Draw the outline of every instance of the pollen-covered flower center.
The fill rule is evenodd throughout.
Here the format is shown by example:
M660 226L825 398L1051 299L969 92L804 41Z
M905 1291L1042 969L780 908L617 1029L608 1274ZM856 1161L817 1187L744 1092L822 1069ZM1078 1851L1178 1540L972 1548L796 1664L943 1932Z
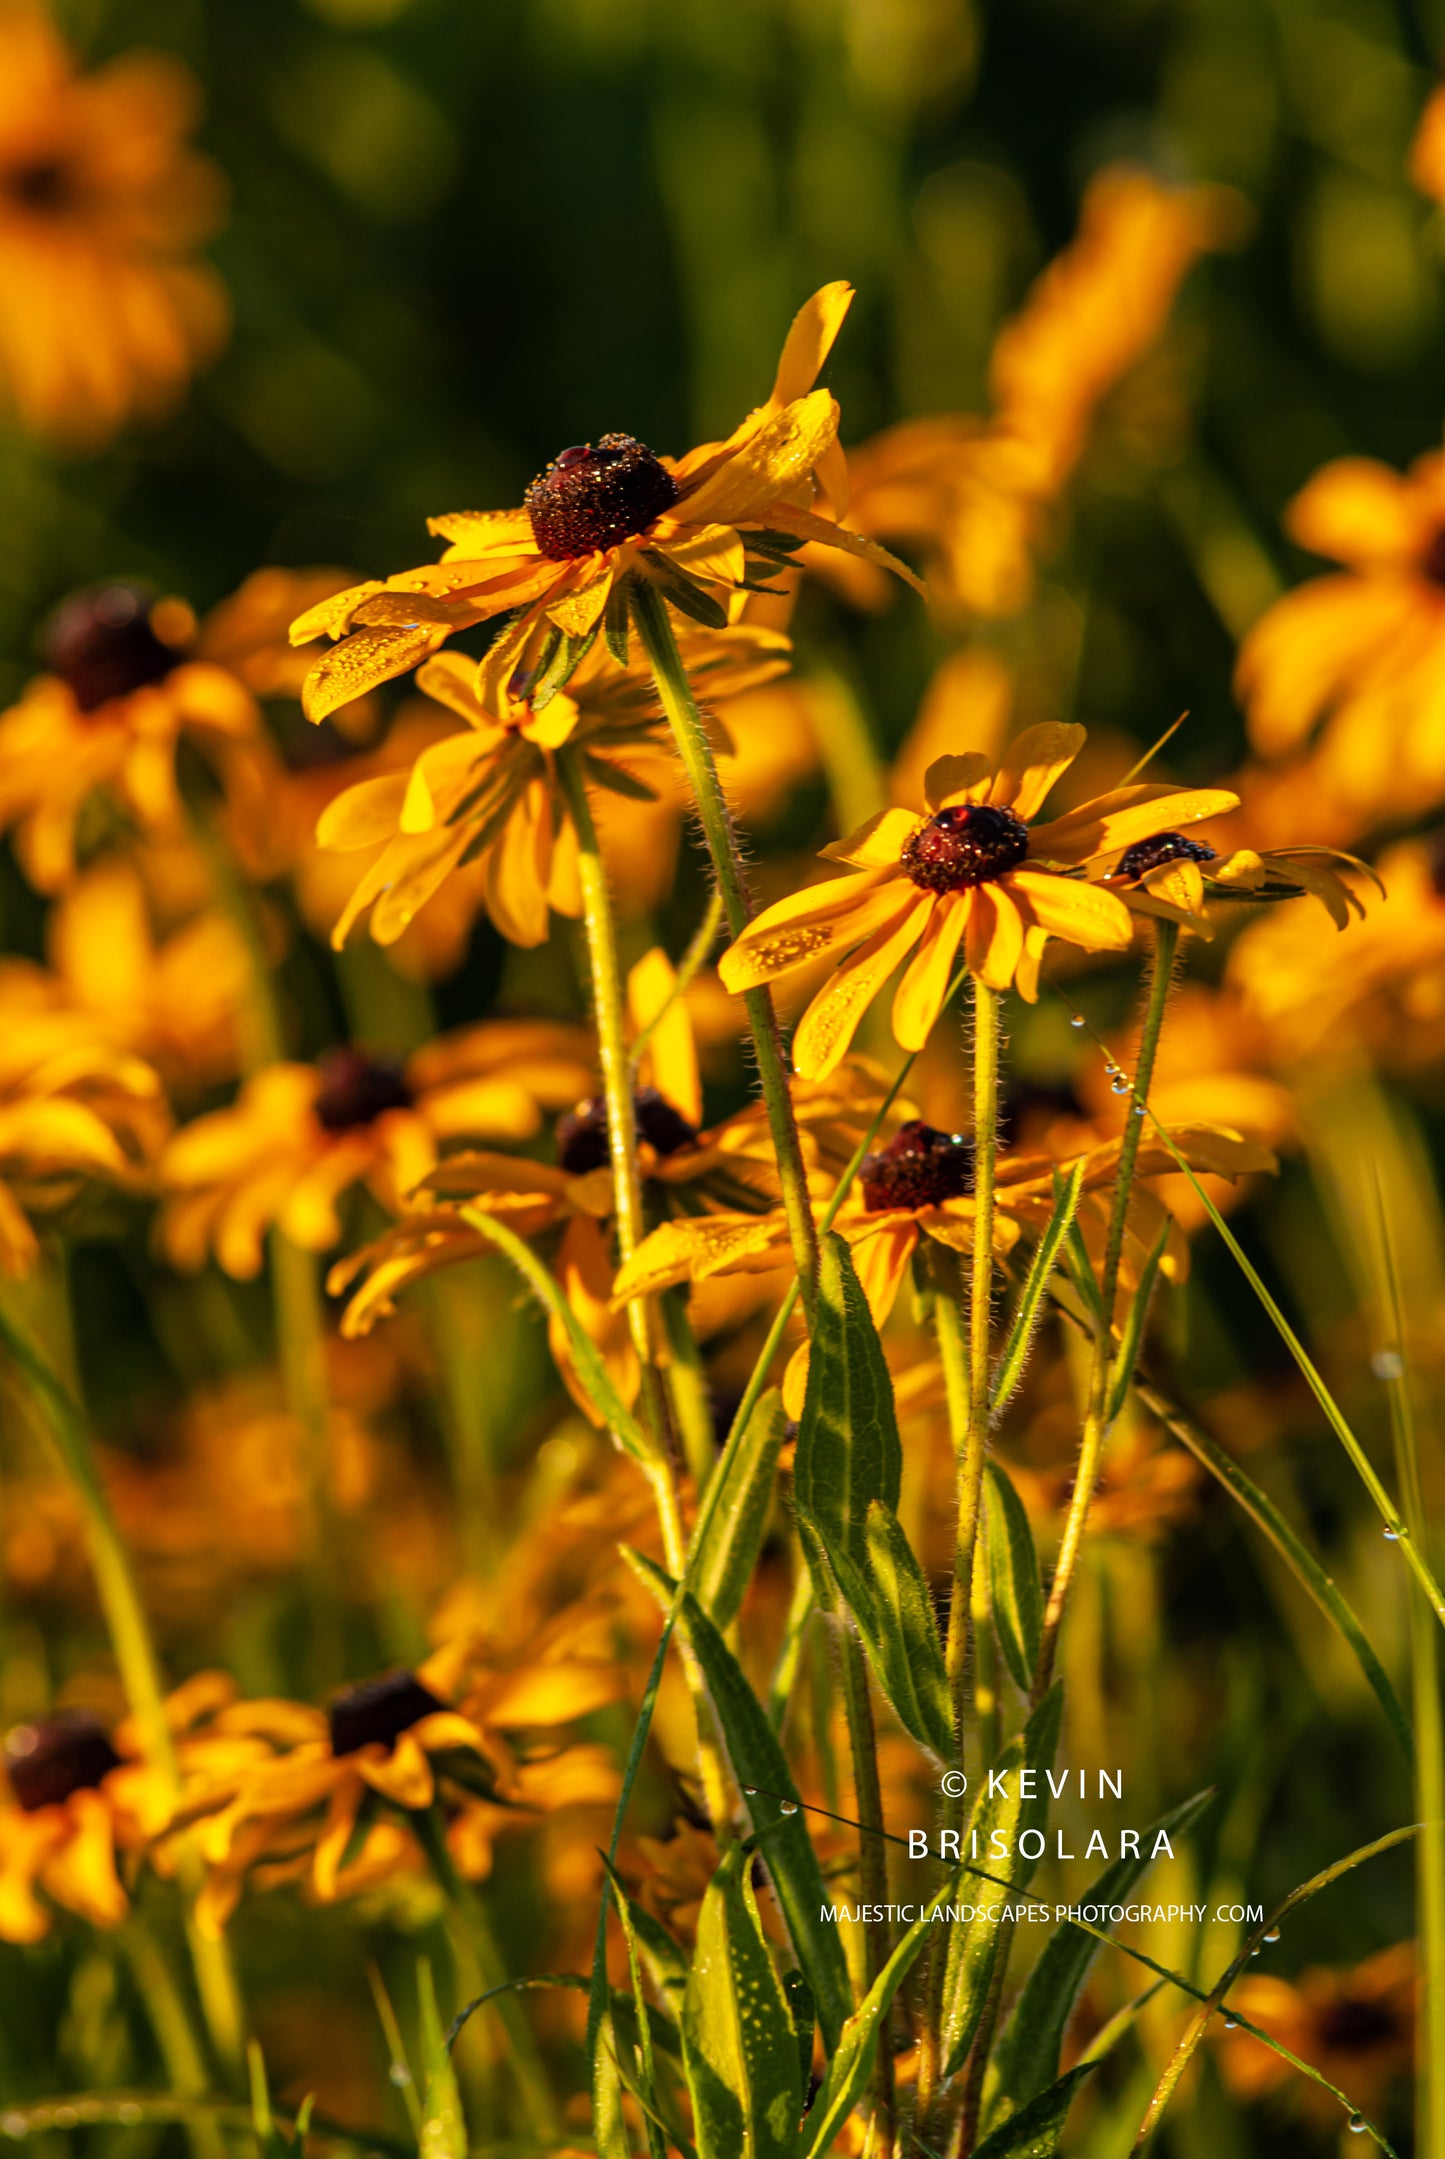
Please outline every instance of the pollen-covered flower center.
M63 603L52 618L44 638L44 656L51 671L67 683L81 711L88 712L166 677L185 657L185 653L156 634L152 618L155 597L141 585L121 582L80 592Z
M1163 832L1137 842L1124 851L1113 874L1116 878L1137 880L1154 869L1171 862L1185 860L1197 863L1216 860L1216 850L1205 843L1176 832Z
M566 448L532 483L524 497L535 540L543 555L558 562L576 559L636 537L677 501L678 491L673 477L646 446L626 434L610 433L593 443Z
M387 1111L409 1108L414 1100L406 1080L404 1066L399 1060L374 1056L353 1046L326 1053L319 1062L323 1083L313 1105L316 1118L327 1131L338 1132L366 1125Z
M327 1711L332 1754L338 1756L354 1753L368 1744L389 1745L424 1718L444 1710L448 1706L408 1669L395 1669L335 1695Z
M559 1121L556 1131L559 1165L567 1174L580 1176L608 1165L610 1157L608 1125L604 1098L597 1097L580 1104ZM668 1157L697 1142L697 1129L655 1088L643 1087L634 1092L634 1109L638 1134L659 1156Z
M859 1173L867 1212L926 1207L971 1194L974 1187L974 1151L971 1141L962 1135L947 1133L916 1119L906 1122L885 1148L865 1158Z
M5 1765L13 1793L20 1807L28 1813L61 1803L80 1790L97 1788L108 1774L119 1766L120 1759L102 1723L88 1712L73 1712L13 1728L5 1740Z
M1008 808L994 804L971 803L941 809L907 841L900 858L903 869L917 886L940 893L963 890L998 878L1024 860L1028 850L1028 827Z

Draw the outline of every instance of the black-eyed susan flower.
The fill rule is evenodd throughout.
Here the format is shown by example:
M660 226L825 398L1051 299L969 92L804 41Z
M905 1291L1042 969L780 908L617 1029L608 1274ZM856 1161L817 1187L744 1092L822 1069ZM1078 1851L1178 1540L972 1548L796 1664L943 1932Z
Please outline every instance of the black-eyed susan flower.
M214 273L192 252L217 222L223 190L216 168L185 146L199 104L194 78L173 58L151 53L123 55L90 74L79 75L41 0L9 0L0 14L0 78L6 86L0 117L0 369L9 399L24 428L70 443L96 445L133 417L153 417L173 406L195 368L219 350L228 324L224 291Z
M455 653L438 654L420 669L417 686L466 725L423 749L409 769L363 781L336 798L319 819L317 838L325 849L374 851L332 933L338 947L368 910L372 936L383 945L395 941L459 864L477 864L485 907L504 937L521 946L538 946L548 935L549 910L580 915L576 836L556 782L555 754L564 744L579 751L592 785L623 797L651 798L653 789L618 757L656 744L659 716L651 675L619 665L605 646L596 646L569 674L567 687L517 675L491 679L484 698L474 666ZM787 666L788 641L777 632L741 626L699 633L687 641L688 664L708 698L727 696L770 679Z
M911 953L892 1006L894 1036L906 1050L921 1049L938 1016L959 960L993 989L1014 985L1033 1000L1044 941L1052 935L1093 951L1126 949L1133 931L1128 910L1114 893L1076 873L1161 826L1187 825L1235 807L1237 797L1221 790L1178 790L1167 785L1139 784L1120 788L1045 824L1030 825L1051 787L1084 746L1083 728L1049 723L1024 731L995 770L981 753L939 759L929 768L924 787L930 815L890 808L824 852L855 873L790 896L763 912L722 958L719 973L734 994L785 975L834 951L842 962L812 1001L794 1037L794 1062L804 1076L823 1077L842 1059L867 1006Z
M1406 1940L1379 1951L1350 1968L1310 1966L1293 1981L1250 1971L1231 1989L1228 2005L1269 2033L1362 2107L1378 2109L1397 2079L1408 2075L1415 2057L1415 2033L1420 1982L1416 1945ZM1244 2100L1286 2088L1307 2113L1332 2126L1339 2120L1336 2102L1311 2083L1292 2074L1289 2063L1241 2029L1226 2026L1215 2030L1221 2072L1230 2090Z
M1445 458L1437 450L1419 458L1404 476L1371 459L1337 459L1317 473L1286 509L1285 528L1301 546L1345 565L1341 571L1314 579L1277 601L1252 629L1241 650L1236 680L1254 746L1266 759L1284 758L1320 730L1312 771L1315 786L1348 806L1357 832L1384 813L1410 813L1445 800Z
M726 440L697 447L678 460L659 456L631 436L615 433L562 451L533 482L518 510L454 513L431 520L431 530L451 543L440 563L354 587L300 616L291 634L300 643L324 633L345 640L311 670L305 693L306 711L316 720L375 684L407 672L461 629L511 613L515 618L484 659L477 683L484 708L515 670L564 680L605 625L619 653L626 642L625 586L634 577L654 584L684 615L718 626L735 613L757 569L766 577L807 540L857 555L917 580L876 543L815 513L814 498L839 509L845 468L837 442L839 410L828 391L812 388L852 299L851 287L836 282L821 289L799 313L788 334L771 395Z
M128 1192L144 1190L169 1127L169 1113L155 1071L140 1059L113 1047L84 1011L51 1009L14 983L0 1010L0 1272L18 1276L27 1272L39 1249L31 1216L45 1217L68 1205L89 1179Z
M278 1063L247 1080L234 1106L194 1119L167 1148L160 1167L166 1198L159 1227L163 1248L178 1267L199 1267L212 1249L224 1270L242 1279L260 1271L265 1233L274 1225L304 1250L326 1251L341 1238L338 1201L349 1188L360 1183L393 1212L434 1166L445 1142L477 1136L526 1142L539 1130L543 1112L570 1098L589 1071L576 1030L552 1023L499 1021L440 1039L404 1062L350 1046L330 1052L316 1064Z
M175 770L176 745L184 734L213 752L254 735L260 714L252 696L230 672L197 654L197 620L183 601L157 598L138 584L114 582L67 600L52 619L45 638L46 669L0 719L0 829L15 827L17 849L28 878L42 891L59 891L74 875L77 818L91 797L102 793L124 814L152 829L175 825L182 811Z
M1097 862L1093 867L1133 910L1172 919L1198 934L1213 935L1204 911L1207 900L1274 902L1311 895L1317 898L1340 930L1365 914L1364 902L1331 864L1343 863L1379 883L1368 866L1334 848L1305 846L1262 850L1235 848L1222 856L1205 842L1176 831L1160 831L1129 845L1112 865Z

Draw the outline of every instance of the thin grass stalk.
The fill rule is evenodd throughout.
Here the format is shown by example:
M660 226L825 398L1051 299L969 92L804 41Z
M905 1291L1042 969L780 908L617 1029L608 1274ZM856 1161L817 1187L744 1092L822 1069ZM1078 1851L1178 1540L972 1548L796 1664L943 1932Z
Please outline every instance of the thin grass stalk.
M881 1913L888 1903L887 1863L876 1739L865 1655L853 1625L846 1618L839 1621L843 1691L853 1764L859 1833L859 1881L861 1902ZM892 2159L894 2140L894 2088L891 2051L886 2032L880 2035L873 2078L872 2144L878 2159ZM890 1952L888 1923L881 1917L864 1921L865 1972L868 1989L874 1985L887 1963Z
M557 753L558 772L578 839L579 870L614 1190L614 1215L620 1259L629 1261L645 1234L632 1072L627 1043L622 972L606 872L578 754L566 746ZM653 1486L658 1505L667 1567L676 1579L684 1575L686 1542L669 1451L667 1410L661 1381L657 1321L650 1300L638 1297L627 1302L628 1323L639 1366L643 1421L658 1461ZM689 1651L684 1656L697 1722L700 1767L707 1807L720 1840L726 1840L731 1809L724 1761L702 1675ZM685 1311L676 1316L682 1330L688 1327Z
M187 2003L168 1960L152 1932L134 1912L120 1929L120 1943L132 1972L174 2093L185 2099L205 2096L209 2081L204 2052ZM201 2114L187 2121L187 2136L196 2159L225 2159L227 2144L215 2119Z
M1408 1583L1413 1725L1416 1751L1416 1803L1420 1826L1417 1873L1424 1974L1417 2045L1416 2137L1419 2159L1445 2159L1445 1733L1442 1729L1438 1636L1430 1606L1418 1582ZM1378 1187L1381 1264L1393 1343L1377 1354L1376 1367L1384 1372L1405 1526L1414 1540L1427 1536L1427 1522L1400 1287L1383 1194Z
M27 1331L0 1302L0 1344L24 1374L43 1415L59 1457L80 1504L89 1558L125 1697L138 1726L145 1755L163 1775L171 1801L179 1801L181 1785L174 1743L166 1712L164 1686L146 1612L95 1461L89 1432L81 1409ZM178 1872L187 1904L186 1929L207 2026L218 2061L228 2073L238 2070L244 2049L244 2018L225 1946L201 1933L190 1908L200 1885L199 1860L184 1850Z
M561 2134L561 2123L548 2075L530 2026L514 1992L505 1986L507 1975L486 1908L473 1886L459 1873L448 1846L439 1810L433 1805L409 1817L459 1929L460 1940L474 1960L479 1986L470 1977L462 1983L464 1996L497 1989L497 2008L506 2032L509 2064L533 2135L544 2144L557 2143Z
M312 1661L321 1685L335 1685L344 1674L344 1653L340 1610L341 1532L332 1489L330 1402L325 1316L317 1258L276 1229L268 1242L277 1351L286 1405L301 1434L310 1530L306 1570L309 1582L312 1629Z
M634 579L632 592L633 615L653 672L654 680L696 800L730 935L736 940L752 919L741 854L711 748L661 593L646 580ZM767 988L748 990L744 1000L757 1059L761 1087L775 1150L794 1259L810 1327L816 1291L818 1242L776 1015Z
M1104 1322L1094 1342L1086 1412L1077 1472L1044 1619L1032 1700L1041 1700L1051 1681L1061 1623L1099 1474L1103 1444L1108 1430L1107 1413L1113 1342L1113 1316L1133 1178L1177 952L1178 925L1160 918L1155 925L1155 944L1147 1005L1117 1172L1100 1283Z

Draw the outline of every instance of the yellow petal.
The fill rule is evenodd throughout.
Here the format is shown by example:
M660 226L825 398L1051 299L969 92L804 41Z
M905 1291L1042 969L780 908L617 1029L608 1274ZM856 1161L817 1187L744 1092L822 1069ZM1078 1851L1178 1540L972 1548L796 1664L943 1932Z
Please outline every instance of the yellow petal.
M316 842L325 849L347 851L377 844L395 835L408 787L408 775L403 771L360 782L334 799L323 811L316 828Z
M386 627L357 631L323 657L310 670L303 685L302 701L306 716L315 723L366 692L405 673L438 647L448 633L446 626L419 623L409 627Z
M717 1214L669 1220L644 1239L618 1273L613 1285L613 1305L618 1308L636 1296L651 1294L689 1280L701 1280L767 1254L770 1258L787 1245L787 1229L782 1217Z
M916 814L902 808L889 808L875 814L848 836L823 848L820 852L828 859L843 861L861 868L897 868L904 847L925 821Z
M790 327L780 359L769 403L777 409L803 397L812 389L854 298L854 289L846 280L837 280L822 287L801 307Z
M483 708L476 693L477 664L458 652L439 652L418 669L416 680L417 688L477 728L494 728L496 723Z
M712 474L679 502L677 515L691 523L769 522L768 514L807 481L821 453L836 439L839 417L838 405L827 391L816 391L783 407L738 446Z
M612 589L613 581L613 566L609 562L601 573L582 586L548 603L545 610L547 617L568 636L578 638L585 636L601 617Z
M1003 884L979 887L972 896L974 903L969 922L966 954L970 970L994 990L1006 989L1012 981L1024 949L1024 928L1020 913Z
M718 974L728 992L736 994L782 975L830 951L867 935L897 905L899 880L880 870L859 872L792 894L767 909L719 959Z
M432 745L418 757L410 775L397 824L399 831L410 836L430 832L446 819L447 811L473 781L487 754L474 735L468 732L450 736Z
M1086 730L1080 725L1048 722L1026 729L1006 750L987 798L990 802L1012 808L1017 816L1027 822L1034 817L1058 777L1072 764L1086 742Z
M306 611L290 625L289 642L294 646L304 645L325 636L340 637L349 625L354 609L366 599L383 591L386 587L382 581L371 580L333 594Z
M874 540L779 500L766 507L765 518L759 513L761 521L801 539L848 553L900 577L925 599L929 596L926 584L908 565Z
M1120 898L1099 886L1029 868L1010 872L1005 884L1017 902L1025 924L1035 925L1086 950L1125 950L1133 935L1130 915Z
M857 952L849 957L811 1003L794 1036L793 1051L795 1069L805 1078L820 1079L835 1069L847 1051L866 1008L926 926L933 898L910 889L900 912L886 920Z
M1238 795L1219 789L1180 790L1152 787L1124 788L1077 809L1052 822L1034 827L1030 835L1030 858L1074 864L1114 854L1142 840L1237 809Z
M950 803L980 798L993 769L989 757L980 751L941 755L927 766L923 782L925 798L934 812Z
M895 1039L906 1051L922 1050L940 1013L953 973L958 944L980 895L976 892L943 896L935 903L917 951L899 983L892 1009L892 1026Z
M492 553L524 552L535 546L530 517L524 508L487 512L465 511L445 513L427 520L427 531L449 541L463 559L478 559Z

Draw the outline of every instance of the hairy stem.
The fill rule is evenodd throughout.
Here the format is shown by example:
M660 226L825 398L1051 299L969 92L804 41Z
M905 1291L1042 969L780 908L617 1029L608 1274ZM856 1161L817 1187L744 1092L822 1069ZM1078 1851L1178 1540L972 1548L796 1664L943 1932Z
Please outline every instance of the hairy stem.
M888 1891L882 1803L875 1732L864 1651L850 1621L839 1621L844 1699L853 1763L859 1833L859 1881L861 1902L880 1911L887 1905ZM879 2159L893 2159L894 2100L892 2055L886 2031L880 2032L873 2083L872 2149ZM887 1963L890 1947L887 1920L881 1918L865 1921L864 1932L866 1981L870 1989Z
M1152 973L1133 1086L1118 1165L1100 1285L1104 1324L1094 1342L1086 1412L1077 1472L1045 1614L1032 1700L1041 1700L1051 1681L1062 1617L1076 1567L1098 1475L1107 1425L1107 1409L1113 1349L1113 1315L1134 1173L1172 977L1178 938L1178 925L1162 919L1157 922Z
M640 578L631 590L634 616L663 705L697 803L730 935L736 940L752 919L740 851L710 745L660 591ZM744 999L757 1059L761 1089L769 1120L804 1307L811 1327L815 1298L818 1249L817 1238L776 1015L766 987L748 991Z

